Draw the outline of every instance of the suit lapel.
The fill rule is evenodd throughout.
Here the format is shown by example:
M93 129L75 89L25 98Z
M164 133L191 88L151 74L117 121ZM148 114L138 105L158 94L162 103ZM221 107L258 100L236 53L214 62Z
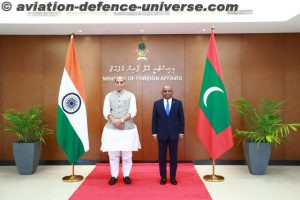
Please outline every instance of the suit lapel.
M164 103L164 99L161 99L160 104L159 103L160 109L162 109L165 113Z
M173 97L172 100L171 105L171 109L169 115L170 116L171 116L173 109L174 111L174 105L175 107L176 102Z

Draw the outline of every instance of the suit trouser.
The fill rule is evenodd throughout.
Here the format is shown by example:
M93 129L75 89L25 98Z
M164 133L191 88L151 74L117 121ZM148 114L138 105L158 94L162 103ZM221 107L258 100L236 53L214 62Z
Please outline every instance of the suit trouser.
M166 164L167 148L169 145L170 161L170 178L172 179L176 177L177 163L178 142L178 138L177 140L173 140L167 139L169 140L158 140L159 152L159 159L160 175L162 178L166 178Z
M116 177L117 179L119 172L119 167L120 157L122 154L122 166L123 176L129 176L132 166L132 151L110 151L108 152L110 165L111 175L112 177Z

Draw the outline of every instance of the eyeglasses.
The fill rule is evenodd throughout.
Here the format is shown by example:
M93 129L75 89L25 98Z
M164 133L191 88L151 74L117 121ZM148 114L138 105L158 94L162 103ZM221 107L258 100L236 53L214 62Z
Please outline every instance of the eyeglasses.
M167 92L171 93L173 91L171 90L163 90L163 92Z
M115 81L116 84L123 84L125 82L123 81Z

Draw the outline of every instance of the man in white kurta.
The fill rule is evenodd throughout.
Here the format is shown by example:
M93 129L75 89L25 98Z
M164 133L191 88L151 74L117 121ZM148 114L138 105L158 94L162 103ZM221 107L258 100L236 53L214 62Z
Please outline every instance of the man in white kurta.
M104 117L108 120L106 124L103 129L102 138L101 140L102 144L100 149L104 152L108 152L111 172L111 177L108 183L113 186L116 183L119 172L119 167L120 157L122 157L122 163L123 179L126 184L130 184L131 180L129 177L132 165L132 151L138 151L141 147L138 134L138 131L133 119L136 115L137 111L136 106L136 99L133 93L129 92L124 89L125 81L123 77L116 77L115 82L116 90L113 91L107 94L104 101L103 109L103 113Z

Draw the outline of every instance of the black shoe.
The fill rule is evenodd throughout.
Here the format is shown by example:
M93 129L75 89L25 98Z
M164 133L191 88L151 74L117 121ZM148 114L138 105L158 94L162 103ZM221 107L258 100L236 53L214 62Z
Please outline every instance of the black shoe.
M165 185L167 180L165 179L167 178L161 178L160 183L161 185Z
M115 177L111 177L111 178L108 183L110 185L114 185L116 183L117 179Z
M176 185L177 185L177 182L175 178L174 178L172 179L171 180L171 184Z
M124 183L127 184L131 184L131 178L130 180L129 176L127 176L123 178Z

